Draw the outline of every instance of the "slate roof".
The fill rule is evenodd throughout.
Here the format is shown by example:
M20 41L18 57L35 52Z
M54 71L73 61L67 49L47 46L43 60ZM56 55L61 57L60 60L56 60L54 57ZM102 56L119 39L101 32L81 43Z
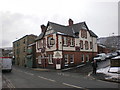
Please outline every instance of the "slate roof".
M52 22L48 22L47 26L49 26L50 25L55 32L56 34L58 32L62 34L75 37L75 33L76 33L80 31L81 28L82 30L83 25L86 27L90 34L90 36L95 37L97 37L97 35L90 30L88 28L85 22L81 22L76 24L74 24L71 26L66 26L58 24ZM36 40L41 39L42 39L46 31L44 32L42 32Z

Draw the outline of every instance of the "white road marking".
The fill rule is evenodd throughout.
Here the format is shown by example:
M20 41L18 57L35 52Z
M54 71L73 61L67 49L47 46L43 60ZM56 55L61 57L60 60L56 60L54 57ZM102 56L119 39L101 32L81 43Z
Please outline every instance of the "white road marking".
M44 79L49 81L56 82L55 80L50 79L40 76L38 76L39 78Z
M11 82L9 79L4 76L5 79L7 83L7 86L10 88L15 88L15 87Z
M68 74L60 73L56 73L59 75L67 76L71 76Z
M74 88L78 88L85 89L83 88L78 86L65 83L61 83L67 86L74 87Z
M29 75L32 75L33 77L34 74L26 72L23 72Z

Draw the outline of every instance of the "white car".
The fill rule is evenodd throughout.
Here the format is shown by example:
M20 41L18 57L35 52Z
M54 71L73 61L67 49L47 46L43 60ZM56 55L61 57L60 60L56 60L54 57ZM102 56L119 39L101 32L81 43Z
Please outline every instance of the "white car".
M102 54L96 54L98 55L94 57L94 60L99 61L105 60L106 58L106 54L104 53L100 53Z

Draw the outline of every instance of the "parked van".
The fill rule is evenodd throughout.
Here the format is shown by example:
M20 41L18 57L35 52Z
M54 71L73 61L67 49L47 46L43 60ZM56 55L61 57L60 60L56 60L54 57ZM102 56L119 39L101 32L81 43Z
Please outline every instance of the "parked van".
M12 70L12 58L10 57L0 57L0 60L2 71L7 71L11 72Z
M97 54L94 58L94 60L99 61L105 60L106 58L106 54L104 53L100 53L102 54Z

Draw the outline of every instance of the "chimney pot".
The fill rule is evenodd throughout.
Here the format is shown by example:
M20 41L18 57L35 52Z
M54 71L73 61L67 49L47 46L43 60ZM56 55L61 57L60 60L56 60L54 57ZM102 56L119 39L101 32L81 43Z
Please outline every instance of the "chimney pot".
M41 29L43 33L46 29L46 26L44 24L40 26L42 27L41 28Z
M69 26L73 25L73 20L71 19L68 20Z

